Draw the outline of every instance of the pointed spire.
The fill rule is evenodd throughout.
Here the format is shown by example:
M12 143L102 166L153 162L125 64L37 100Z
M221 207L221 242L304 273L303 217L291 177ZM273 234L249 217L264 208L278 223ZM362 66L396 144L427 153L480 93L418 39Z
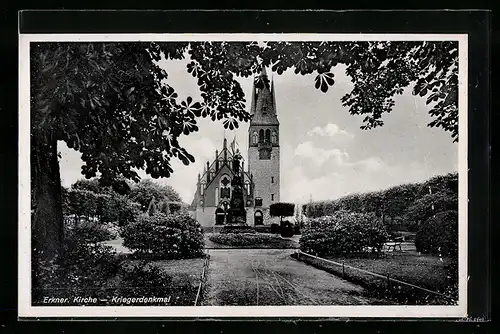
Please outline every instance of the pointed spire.
M251 106L250 111L250 115L253 115L255 112L255 105L256 99L255 90L256 92L255 83L255 75L253 79L252 91Z
M272 109L275 115L276 113L277 115L276 104L275 90L274 85L274 80L272 80L271 85L271 91L273 108Z

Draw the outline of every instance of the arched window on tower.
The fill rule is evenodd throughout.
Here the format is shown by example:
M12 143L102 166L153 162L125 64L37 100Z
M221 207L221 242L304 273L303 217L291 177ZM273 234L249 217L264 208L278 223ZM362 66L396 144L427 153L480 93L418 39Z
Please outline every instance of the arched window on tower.
M252 135L252 142L253 144L257 144L258 142L258 135L256 131L254 131Z
M266 143L270 143L271 141L271 132L268 128L265 132L265 141Z
M219 199L219 188L217 187L215 187L215 204L218 205Z
M259 143L263 143L264 141L264 131L262 128L259 132Z
M274 131L273 130L271 137L271 142L274 144L278 143L277 142L277 133Z

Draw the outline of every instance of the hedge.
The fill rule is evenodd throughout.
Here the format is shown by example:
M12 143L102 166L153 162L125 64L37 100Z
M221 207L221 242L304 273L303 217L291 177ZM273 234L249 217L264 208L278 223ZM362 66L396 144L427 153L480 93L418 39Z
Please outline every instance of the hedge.
M137 254L144 255L148 255L156 258L169 259L177 259L198 257L203 255L204 242L203 233L200 224L187 214L180 214L166 215L158 213L153 216L141 215L137 221L126 226L122 231L122 235L124 240L123 245L132 250Z
M208 238L213 242L222 245L234 247L238 248L268 248L283 249L294 248L295 246L292 240L283 239L278 236L274 235L259 233L232 233L228 234L213 234Z
M420 227L415 236L415 244L417 251L434 255L449 256L457 256L458 252L458 212L453 210L440 212L425 221Z
M372 214L350 213L346 211L338 211L334 215L311 219L302 232L300 240L300 249L305 252L323 256L358 254L369 252L380 252L388 237L387 233L384 226L378 223L376 216Z
M224 234L233 233L256 233L255 229L248 225L226 225L221 229L220 233Z

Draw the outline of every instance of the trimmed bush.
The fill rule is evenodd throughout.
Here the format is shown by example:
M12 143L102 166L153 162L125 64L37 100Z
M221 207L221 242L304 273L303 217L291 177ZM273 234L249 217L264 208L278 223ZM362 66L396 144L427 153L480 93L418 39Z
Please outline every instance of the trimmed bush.
M126 226L122 231L122 235L124 239L123 245L137 253L163 259L177 259L198 257L203 255L204 242L202 229L199 223L187 214L182 214L166 215L159 213L152 216L144 215L139 217L137 221Z
M272 233L276 233L276 234L280 232L280 225L276 223L272 223L270 228L271 232Z
M271 230L271 226L267 225L262 225L260 226L254 226L254 228L255 232L260 233L272 233Z
M233 233L255 233L255 229L248 225L226 225L221 229L220 233L224 234Z
M294 228L293 224L288 221L283 221L281 225L280 232L282 237L292 237L294 234Z
M290 217L294 216L295 210L295 204L293 203L277 202L279 203L274 203L270 205L270 216L273 217L280 217L280 221L284 217Z
M300 249L305 252L316 254L320 256L326 256L356 254L361 254L369 251L374 252L380 252L388 236L384 226L377 223L377 217L373 214L350 213L345 211L338 211L335 215L311 219L306 228L302 232L300 240Z
M415 237L415 244L417 251L436 255L447 256L457 256L458 252L458 212L453 210L438 213L424 222L420 227Z
M212 242L228 246L246 248L274 248L278 249L291 248L295 248L291 240L285 240L280 238L279 236L267 234L259 234L243 233L235 234L231 233L229 234L212 234L209 238Z

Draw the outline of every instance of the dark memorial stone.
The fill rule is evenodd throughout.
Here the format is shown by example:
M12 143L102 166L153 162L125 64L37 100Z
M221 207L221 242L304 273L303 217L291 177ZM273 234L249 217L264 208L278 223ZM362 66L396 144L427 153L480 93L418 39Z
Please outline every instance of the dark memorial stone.
M234 156L232 161L234 176L231 182L232 189L230 203L230 207L228 211L227 221L229 225L246 225L246 214L244 198L243 191L244 187L243 182L243 174L240 168L240 162L241 156L238 150Z

